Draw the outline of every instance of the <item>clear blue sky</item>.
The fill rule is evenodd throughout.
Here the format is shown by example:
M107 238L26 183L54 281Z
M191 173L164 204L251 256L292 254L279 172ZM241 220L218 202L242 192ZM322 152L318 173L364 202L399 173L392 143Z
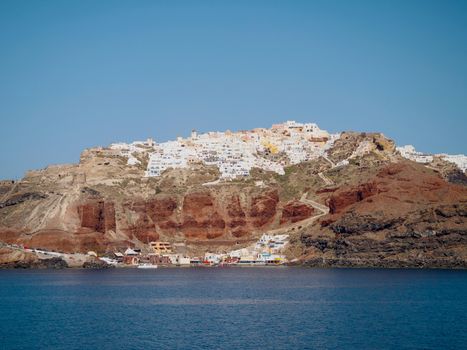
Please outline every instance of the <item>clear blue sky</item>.
M291 119L313 122L330 131L354 130L383 132L400 144L413 143L419 150L432 152L467 153L466 129L467 123L467 1L291 1L239 1L115 1L86 0L74 1L0 1L0 178L19 178L28 169L40 168L49 164L77 162L82 149L118 141L131 141L151 136L160 141L187 135L193 127L201 131L266 127L275 122Z

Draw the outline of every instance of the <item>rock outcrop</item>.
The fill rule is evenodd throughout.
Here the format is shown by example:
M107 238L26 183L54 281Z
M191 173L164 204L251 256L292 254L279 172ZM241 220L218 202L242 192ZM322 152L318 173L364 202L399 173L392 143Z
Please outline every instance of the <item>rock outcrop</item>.
M160 177L144 178L144 159L130 167L125 158L97 149L83 151L79 164L56 166L29 172L21 181L0 181L0 241L66 252L107 252L124 249L129 246L144 248L151 241L160 240L186 244L189 253L232 249L257 240L264 232L291 233L291 257L311 266L465 267L467 260L467 191L465 174L444 162L433 163L428 167L401 158L395 150L394 143L381 134L348 132L342 134L325 156L286 167L284 176L261 169L253 169L249 177L218 183L219 170L193 163L188 169L167 169ZM60 266L60 262L38 262L24 254L4 264L50 264ZM313 201L329 208L328 215L320 206L312 205Z
M88 269L105 269L114 268L115 266L108 264L107 263L96 258L90 261L86 261L82 266L83 268Z
M310 265L400 267L467 267L467 187L448 183L432 170L411 162L402 162L395 164L388 164L380 168L373 177L353 186L344 187L332 192L327 200L331 212L301 234L300 241L306 248L305 262Z
M30 253L26 253L16 250L4 247L0 247L0 268L15 268L22 269L26 268L49 269L60 269L68 267L68 265L63 259L56 257L51 258L47 259L40 259L34 254Z
M280 222L281 224L288 223L295 223L309 218L316 212L313 208L299 201L295 200L288 203L284 206L282 210L282 214Z

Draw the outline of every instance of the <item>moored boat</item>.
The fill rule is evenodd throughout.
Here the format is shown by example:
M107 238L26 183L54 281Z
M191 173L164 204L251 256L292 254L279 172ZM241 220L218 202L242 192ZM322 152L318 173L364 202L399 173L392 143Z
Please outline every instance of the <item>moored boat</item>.
M158 268L158 265L156 265L148 263L142 263L138 265L137 268L142 269L154 269Z

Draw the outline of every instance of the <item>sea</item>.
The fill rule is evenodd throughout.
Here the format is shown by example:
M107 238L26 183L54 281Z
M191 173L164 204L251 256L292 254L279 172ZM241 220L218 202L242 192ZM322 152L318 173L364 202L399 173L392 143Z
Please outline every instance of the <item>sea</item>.
M467 349L467 271L458 270L362 269L321 269L297 267L228 267L224 268L161 268L153 270L127 269L92 270L78 269L50 270L0 270L0 349L268 349Z

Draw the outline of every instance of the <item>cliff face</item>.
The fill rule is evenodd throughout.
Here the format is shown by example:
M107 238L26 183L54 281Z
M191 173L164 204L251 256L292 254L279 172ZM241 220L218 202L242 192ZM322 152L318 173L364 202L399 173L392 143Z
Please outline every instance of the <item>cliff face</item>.
M397 153L392 142L380 134L345 133L328 152L328 158L320 158L288 167L283 176L256 168L248 178L216 183L220 172L214 168L194 164L188 169L168 169L158 178L143 178L145 167L140 165L128 166L122 157L105 154L98 149L84 151L79 164L58 166L30 172L19 182L0 181L0 241L68 252L108 252L132 246L144 248L149 241L162 240L185 244L189 253L226 250L253 242L264 232L291 234L290 258L309 265L342 266L441 266L451 267L467 267L467 188L462 180L465 175L443 163L433 164L430 168L401 158ZM345 165L336 164L345 160Z
M330 213L305 232L301 233L299 240L306 248L305 262L312 265L351 266L373 266L394 267L401 266L466 267L467 257L467 187L448 183L432 170L410 162L402 162L395 164L388 164L380 167L374 175L357 184L336 189L326 199L330 209Z
M9 243L20 243L28 246L45 248L68 252L84 252L88 250L103 252L130 246L142 247L153 240L167 240L173 242L188 242L193 249L210 241L210 247L234 245L241 242L249 242L259 237L265 231L309 218L314 209L305 204L280 198L277 184L259 187L250 180L212 186L203 186L204 181L214 179L205 175L209 170L204 168L170 171L159 179L143 179L135 168L136 176L126 170L126 166L120 164L118 159L100 159L101 164L107 163L103 172L95 173L95 159L91 157L75 166L55 167L28 174L21 182L5 184L4 199L1 203L0 240ZM108 173L120 174L109 180Z

